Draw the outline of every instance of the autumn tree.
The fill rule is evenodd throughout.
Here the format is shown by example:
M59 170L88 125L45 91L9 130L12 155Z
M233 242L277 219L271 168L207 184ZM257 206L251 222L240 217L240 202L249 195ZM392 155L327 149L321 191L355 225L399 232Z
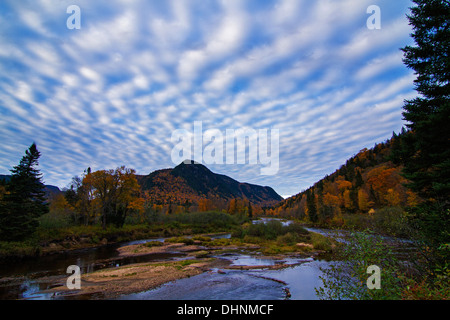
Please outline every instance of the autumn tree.
M65 197L68 203L74 208L74 212L73 219L75 224L82 224L87 225L95 223L96 214L94 204L94 196L93 194L94 190L93 186L87 184L83 184L83 180L86 175L91 173L90 167L84 171L84 173L82 177L77 176L73 177L69 189L65 190Z
M97 202L100 212L102 228L106 228L107 224L112 223L119 227L122 226L129 211L133 209L133 205L137 203L136 199L139 195L140 187L136 179L134 169L128 169L123 166L114 170L101 170L90 173L85 176L83 180L83 185L93 189L93 198Z
M0 239L5 240L22 240L31 235L39 225L38 218L49 211L44 189L45 187L42 181L42 175L37 167L40 154L34 142L26 152L25 156L23 156L19 164L11 170L12 175L10 180L6 187L6 191L0 204Z
M361 211L366 212L369 210L372 205L372 204L369 199L369 194L368 196L367 192L362 189L359 189L358 192L358 206Z

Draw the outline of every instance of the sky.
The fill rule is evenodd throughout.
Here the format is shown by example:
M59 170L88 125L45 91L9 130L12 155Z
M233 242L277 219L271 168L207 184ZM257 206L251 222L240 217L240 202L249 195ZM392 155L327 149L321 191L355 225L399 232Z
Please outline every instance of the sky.
M387 140L405 124L401 117L404 100L415 97L413 71L406 68L400 48L412 44L411 31L406 15L413 2L405 0L159 0L114 1L1 0L0 8L0 174L9 174L13 166L17 165L28 147L35 141L41 154L39 165L45 184L67 187L73 176L81 175L88 166L93 170L114 169L122 165L135 169L137 174L148 174L155 170L175 167L171 155L176 145L171 136L179 129L194 133L194 122L201 123L203 131L214 130L221 132L246 128L279 133L277 157L279 164L275 174L261 175L262 162L240 164L235 161L206 165L214 172L227 175L239 181L269 186L284 197L299 193L334 171L362 149ZM379 15L368 9L371 5L379 6Z

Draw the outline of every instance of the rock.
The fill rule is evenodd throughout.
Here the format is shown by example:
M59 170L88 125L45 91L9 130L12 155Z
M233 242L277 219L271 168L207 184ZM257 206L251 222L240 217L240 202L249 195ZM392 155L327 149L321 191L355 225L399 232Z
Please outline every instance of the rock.
M286 295L286 299L287 299L291 298L291 294L289 289L287 288L285 288L283 289Z
M49 248L54 249L58 248L59 246L55 243L50 243L49 246Z
M80 243L86 244L87 243L91 243L91 239L88 237L82 237L79 239Z
M302 248L309 248L313 249L315 247L311 244L303 243L297 243L296 246Z

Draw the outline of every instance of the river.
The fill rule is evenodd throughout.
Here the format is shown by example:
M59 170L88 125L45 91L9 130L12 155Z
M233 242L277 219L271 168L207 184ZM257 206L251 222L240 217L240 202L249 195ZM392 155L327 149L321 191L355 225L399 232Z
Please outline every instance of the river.
M183 300L277 300L289 298L296 300L313 300L318 299L315 289L322 285L322 280L319 278L322 274L321 268L326 268L331 262L328 257L320 257L301 259L292 258L283 260L288 267L278 270L269 270L265 268L248 270L222 270L214 269L196 276L167 283L155 289L120 297L118 299ZM0 299L19 299L46 300L53 299L53 295L44 292L57 280L63 280L67 278L66 270L69 265L78 265L81 269L81 273L86 273L101 269L135 263L153 261L162 261L183 259L186 253L176 252L126 258L119 258L117 248L123 246L151 241L164 241L164 238L159 238L108 245L100 247L73 251L61 254L46 256L19 264L9 265L0 265ZM265 266L275 264L275 260L267 259L245 253L237 253L214 256L217 258L230 260L232 265L243 266ZM316 229L309 230L339 238L340 233L332 230ZM216 237L230 237L229 234Z

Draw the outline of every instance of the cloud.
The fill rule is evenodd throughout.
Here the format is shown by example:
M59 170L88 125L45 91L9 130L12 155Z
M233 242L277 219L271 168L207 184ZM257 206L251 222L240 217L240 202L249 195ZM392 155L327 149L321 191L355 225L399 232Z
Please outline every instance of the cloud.
M273 186L280 194L295 194L337 168L359 150L388 138L402 127L401 110L403 99L413 97L413 74L402 64L400 48L410 43L410 28L405 17L409 1L376 1L382 10L382 30L368 30L366 26L368 1L348 0L342 1L318 0L313 3L305 0L190 1L79 1L82 19L81 30L67 30L65 21L68 17L66 7L73 3L43 0L18 2L13 0L0 3L0 23L6 27L0 33L0 137L2 141L0 170L6 173L17 163L27 147L35 140L43 155L40 163L46 182L63 187L86 168L103 169L126 165L143 174L162 168L171 167L172 132L177 129L193 130L193 121L202 121L205 129L236 129L244 127L280 130L280 170L276 175L261 177L259 166L228 164L210 168L239 180Z

